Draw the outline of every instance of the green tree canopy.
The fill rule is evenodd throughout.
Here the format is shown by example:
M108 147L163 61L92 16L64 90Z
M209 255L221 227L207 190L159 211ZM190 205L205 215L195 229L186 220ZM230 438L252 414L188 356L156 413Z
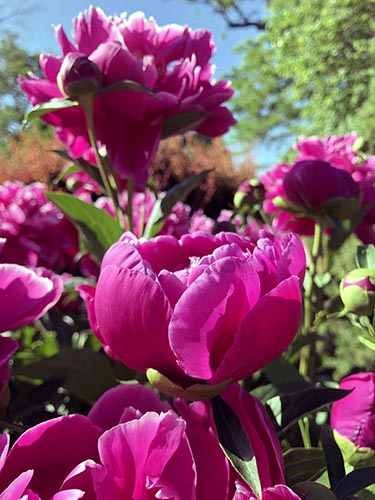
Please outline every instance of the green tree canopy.
M4 32L0 34L0 143L2 143L8 132L13 132L18 130L28 106L28 101L19 87L17 81L18 75L25 74L30 71L38 72L38 56L29 54L26 49L21 47L16 34L9 32Z
M257 27L265 26L256 36L242 43L239 49L243 56L242 63L231 71L230 77L237 92L233 102L233 108L239 120L237 131L240 139L249 141L258 139L268 141L304 134L335 134L349 131L354 127L367 137L375 135L375 37L375 0L269 0L262 3L266 7L264 16ZM248 26L254 26L255 17L252 8L256 3L244 0L189 0L196 3L205 3L228 20L228 15L232 18L239 11L243 20L249 20ZM368 143L374 153L375 143L374 139Z

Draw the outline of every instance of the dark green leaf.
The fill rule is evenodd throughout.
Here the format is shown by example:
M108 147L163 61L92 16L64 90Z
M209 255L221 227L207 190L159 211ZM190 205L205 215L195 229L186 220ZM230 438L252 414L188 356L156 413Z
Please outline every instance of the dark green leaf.
M77 106L80 104L76 101L74 101L67 98L54 98L49 101L36 105L30 110L26 114L24 120L23 125L26 125L35 119L45 114L50 112L57 111L68 108Z
M320 484L314 482L306 481L307 482L302 482L295 485L292 489L304 500L337 500L335 494L330 490L324 486Z
M171 212L175 204L179 201L184 200L187 195L205 179L211 170L204 170L198 174L187 178L167 191L165 195L162 199L158 199L154 206L143 235L146 238L150 238L158 234L163 224L165 219Z
M215 424L220 444L225 454L232 465L235 469L256 494L261 499L261 486L256 459L250 442L248 436L244 430L238 417L228 404L219 396L211 399Z
M350 496L355 494L364 488L371 485L375 484L375 467L364 467L356 469L351 472L341 481L337 485L333 490L338 500L345 500Z
M364 268L375 269L375 246L371 244L365 245L358 246L356 256L356 263L358 268Z
M163 120L163 125L162 138L164 139L168 137L176 134L180 134L194 126L198 124L210 114L199 110L194 110L170 116Z
M280 388L279 392L284 391L286 386L290 386L290 388L295 390L304 388L311 387L311 384L305 380L295 367L286 361L283 357L280 357L275 360L264 367L262 371L273 385L278 388Z
M69 194L63 193L50 193L46 193L47 198L62 210L79 228L84 238L84 243L89 253L101 260L104 254L109 247L119 239L123 232L117 221L104 211Z
M25 366L21 366L17 368L16 375L36 379L49 380L57 378L62 379L61 385L71 392L77 397L90 404L94 402L107 390L115 385L114 369L111 362L104 354L94 352L90 349L85 348L78 350L66 348L61 350L58 354L47 359Z
M108 86L101 89L98 93L99 95L117 91L126 91L130 90L149 94L149 95L153 96L156 94L152 90L134 81L128 80L123 80L114 83Z
M95 181L102 187L102 180L98 168L94 165L91 164L82 158L74 158L69 155L65 150L53 149L51 151L57 154L63 158L69 161L84 171Z
M343 457L339 447L336 442L333 435L332 430L328 425L324 425L322 429L320 438L322 445L327 466L328 474L329 479L331 488L334 489L337 485L345 476L345 469Z
M267 402L267 406L270 408L279 427L279 432L283 432L304 416L342 398L351 392L339 389L324 388L318 387L309 387L297 391L280 395L273 398Z
M293 448L286 451L284 455L285 473L286 483L291 487L296 484L303 481L311 481L316 479L322 475L326 468L326 464L323 450L319 448L311 448L307 449L303 448Z

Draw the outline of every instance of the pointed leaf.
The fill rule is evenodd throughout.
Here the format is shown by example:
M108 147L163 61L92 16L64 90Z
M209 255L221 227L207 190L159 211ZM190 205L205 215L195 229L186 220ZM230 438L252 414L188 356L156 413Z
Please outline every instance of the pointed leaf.
M279 427L280 433L287 429L301 418L312 412L320 409L328 404L341 399L351 392L339 389L324 388L318 387L310 387L296 391L280 395L273 398L267 402L267 406L270 408Z
M375 484L375 467L373 466L371 467L364 467L356 469L351 472L341 481L337 485L333 490L338 500L345 500L350 496L355 494L364 488L371 485Z
M286 483L291 487L296 484L303 481L313 481L322 475L326 468L326 464L323 450L319 448L311 448L307 449L303 448L291 448L285 452L284 457Z
M49 101L36 105L27 112L24 118L23 127L35 119L45 114L50 112L57 111L71 107L77 106L80 104L77 102L67 98L54 98Z
M238 417L228 404L219 396L211 400L214 419L220 445L231 464L244 480L261 500L261 485L255 456L250 442L248 436L244 430Z
M47 198L57 206L77 225L84 237L84 242L89 252L100 260L108 248L119 239L123 232L117 221L104 211L71 195L64 193L50 193L46 193Z
M320 484L314 482L306 481L307 482L302 482L295 485L293 489L302 499L307 500L337 500L335 494L330 490L324 486Z
M196 187L205 179L211 170L204 170L198 174L187 178L185 180L168 190L163 198L157 200L154 206L143 235L146 238L150 238L158 234L166 218L171 212L174 206L177 202L182 200Z
M87 348L79 349L64 348L57 354L49 358L24 366L17 367L16 376L22 376L34 379L53 380L57 378L64 381L60 383L79 398L84 401L91 404L97 400L100 395L116 384L114 368L112 363L106 356L101 353L97 353Z
M69 155L65 150L52 149L51 151L57 154L63 158L69 161L84 171L95 181L103 188L103 184L98 168L94 165L91 164L82 158L74 158Z
M116 91L123 91L130 90L145 93L155 97L155 93L150 89L134 81L130 80L123 80L114 83L108 86L101 89L98 93L98 95Z
M166 138L172 135L179 134L198 124L210 114L203 111L198 110L190 111L170 116L164 119L163 124L162 139Z
M328 425L324 425L322 429L320 438L322 445L327 466L328 474L329 479L331 488L335 488L339 482L343 480L345 476L345 471L344 460L341 451L334 438L332 430Z

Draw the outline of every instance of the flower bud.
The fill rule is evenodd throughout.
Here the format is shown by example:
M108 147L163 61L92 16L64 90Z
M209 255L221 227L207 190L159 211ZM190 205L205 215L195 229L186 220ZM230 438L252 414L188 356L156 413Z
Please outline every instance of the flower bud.
M250 210L255 204L263 202L265 193L265 189L262 183L257 179L251 179L251 180L242 182L235 193L233 202L236 209L241 210L245 209Z
M335 438L343 453L345 460L353 466L375 465L375 373L370 372L351 375L343 379L339 385L340 389L348 390L352 390L352 392L340 400L333 403L331 414L331 426L334 431Z
M78 52L70 52L65 57L57 77L57 80L60 91L64 94L73 99L78 99L84 96L91 95L95 95L99 89L101 89L103 82L102 74L96 64L83 54Z
M352 216L358 208L359 189L356 183L348 172L334 167L326 162L318 160L304 160L296 163L285 176L283 184L286 198L295 205L303 209L305 212L342 218L347 218Z
M374 312L375 302L375 270L364 268L359 268L349 272L341 282L340 287L340 296L346 310L359 315L372 316Z

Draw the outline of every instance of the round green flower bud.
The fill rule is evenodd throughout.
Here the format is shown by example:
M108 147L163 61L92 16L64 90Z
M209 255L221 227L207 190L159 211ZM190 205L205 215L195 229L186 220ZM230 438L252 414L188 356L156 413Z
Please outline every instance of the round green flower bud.
M340 297L347 311L360 315L371 316L374 314L375 302L375 270L364 268L360 268L349 272L341 282L340 287Z

